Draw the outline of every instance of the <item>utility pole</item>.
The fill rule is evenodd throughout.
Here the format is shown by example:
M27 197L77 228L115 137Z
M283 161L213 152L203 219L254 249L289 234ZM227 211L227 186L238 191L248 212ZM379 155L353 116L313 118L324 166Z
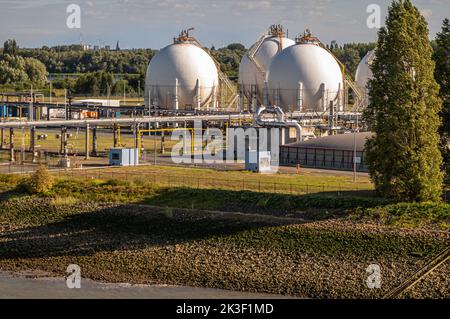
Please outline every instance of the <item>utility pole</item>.
M140 85L141 81L139 79L138 82L138 101L140 101L140 93L141 95L140 90Z
M35 120L34 119L33 98L33 87L31 84L30 91L30 99L29 108L28 119L31 121Z
M126 103L126 83L124 78L123 82L124 80L123 84L124 82L123 91L124 97L124 101L123 103L125 107Z
M356 117L356 126L354 130L354 150L353 167L353 181L356 182L357 178L357 155L357 150L356 139L357 133L359 130L359 115L357 110Z
M64 105L65 115L65 119L66 121L68 117L67 116L67 89L64 89Z
M49 97L49 103L52 104L52 83L53 82L49 81L50 88Z

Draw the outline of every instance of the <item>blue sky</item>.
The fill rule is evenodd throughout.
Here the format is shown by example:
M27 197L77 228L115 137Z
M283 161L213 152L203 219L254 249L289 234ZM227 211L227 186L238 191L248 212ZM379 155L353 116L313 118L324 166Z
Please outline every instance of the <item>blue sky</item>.
M122 48L153 48L158 49L170 43L172 38L183 28L196 27L194 34L205 46L221 47L233 42L239 42L250 46L266 28L272 24L282 24L288 29L291 39L308 27L326 44L336 39L339 43L352 42L367 42L376 40L377 30L368 28L365 23L368 16L366 9L369 4L378 4L382 10L382 23L391 0L158 0L0 0L0 39L1 43L10 38L17 39L21 47L40 47L44 45L69 44L79 43L80 32L86 44L114 46L118 39ZM450 17L450 0L413 0L414 4L422 11L429 23L431 38L439 31L445 17ZM66 25L67 16L66 9L69 4L78 4L81 8L81 29L69 29Z

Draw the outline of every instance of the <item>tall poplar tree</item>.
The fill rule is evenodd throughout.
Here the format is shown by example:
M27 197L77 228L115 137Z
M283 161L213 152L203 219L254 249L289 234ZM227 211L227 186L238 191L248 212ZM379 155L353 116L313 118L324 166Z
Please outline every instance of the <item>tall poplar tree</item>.
M429 31L426 21L417 8L408 0L395 0L390 6L385 28L380 29L375 61L372 66L373 78L369 83L370 102L365 114L367 124L376 135L367 142L367 160L369 164L371 177L379 194L396 200L415 201L441 201L443 178L441 170L442 158L439 148L439 138L438 129L441 123L439 115L443 104L439 96L439 86L434 77L435 64L432 58L433 53L429 38Z
M437 36L436 41L436 48L434 57L436 64L435 76L437 81L441 87L440 93L442 98L444 101L444 106L442 112L442 117L443 123L440 130L441 137L442 151L447 174L447 180L450 180L450 152L449 148L450 130L450 19L444 19L442 30Z

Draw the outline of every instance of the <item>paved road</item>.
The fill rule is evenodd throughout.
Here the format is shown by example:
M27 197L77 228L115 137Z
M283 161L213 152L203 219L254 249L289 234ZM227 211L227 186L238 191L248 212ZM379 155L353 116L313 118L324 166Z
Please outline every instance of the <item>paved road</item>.
M3 272L0 272L0 299L14 299L18 298L29 299L134 299L213 299L217 298L224 299L255 299L278 298L284 298L284 296L244 293L214 289L195 288L175 286L157 286L118 284L108 284L100 283L85 279L81 281L81 289L68 289L64 278L31 278Z

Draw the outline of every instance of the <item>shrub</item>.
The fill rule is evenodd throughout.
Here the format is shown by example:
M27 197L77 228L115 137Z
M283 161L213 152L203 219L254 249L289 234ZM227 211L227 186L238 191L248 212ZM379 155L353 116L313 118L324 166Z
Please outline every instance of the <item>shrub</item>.
M31 176L27 183L27 189L29 193L34 194L40 194L48 192L53 186L54 180L53 178L45 166L40 166L38 170Z

